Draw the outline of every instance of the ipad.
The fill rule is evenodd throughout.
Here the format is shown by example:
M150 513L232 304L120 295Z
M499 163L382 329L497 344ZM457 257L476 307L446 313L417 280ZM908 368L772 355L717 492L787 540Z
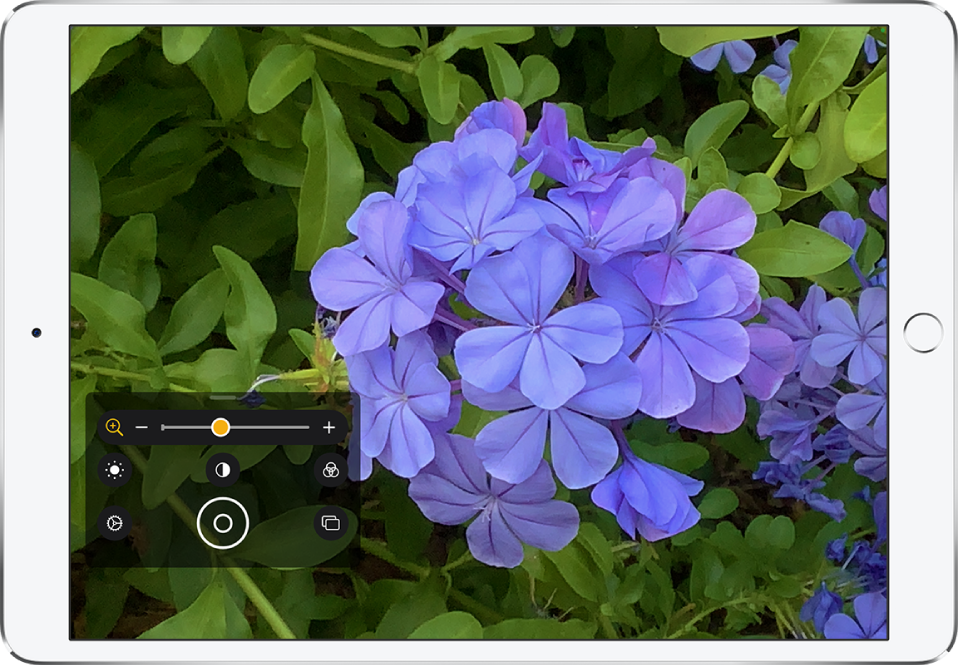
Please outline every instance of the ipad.
M3 418L4 444L3 635L10 652L28 661L772 661L931 661L950 649L954 639L954 26L948 14L926 4L767 5L29 5L15 11L4 26Z

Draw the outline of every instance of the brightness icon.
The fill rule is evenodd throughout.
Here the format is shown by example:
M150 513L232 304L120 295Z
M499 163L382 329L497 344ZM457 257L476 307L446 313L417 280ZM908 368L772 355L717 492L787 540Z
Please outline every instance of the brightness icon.
M97 468L97 473L101 482L111 487L118 487L124 485L130 478L132 474L132 465L130 461L124 454L118 452L116 453L108 453L100 458Z

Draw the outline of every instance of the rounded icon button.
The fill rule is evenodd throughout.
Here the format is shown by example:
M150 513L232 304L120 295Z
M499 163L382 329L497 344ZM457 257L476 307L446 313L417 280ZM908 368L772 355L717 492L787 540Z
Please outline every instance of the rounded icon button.
M318 510L314 519L314 528L318 535L325 540L331 541L336 540L345 535L348 531L349 519L345 510L338 506L325 506Z
M249 516L244 506L238 501L230 497L217 497L207 501L198 512L196 523L198 534L205 544L214 549L225 550L235 547L243 541L249 532ZM225 544L215 544L207 540L203 532L204 520L204 513L207 517L206 526L218 534L217 539ZM240 523L242 527L242 533L240 533Z
M335 487L340 485L347 479L348 471L346 460L339 454L330 452L319 456L314 464L314 474L318 482L325 487Z
M905 323L904 332L905 341L911 349L919 353L928 353L936 349L942 341L944 332L942 324L938 318L931 314L925 313L918 313L909 318Z
M115 452L106 454L100 458L97 468L97 473L99 480L107 486L116 488L122 486L128 482L132 474L132 465L128 457L122 453Z
M212 485L222 488L232 486L237 480L241 470L239 463L236 457L229 453L224 452L220 452L211 456L207 462L206 467L206 476Z
M132 519L130 514L127 510L120 506L108 506L101 511L97 519L97 528L101 535L108 540L113 541L118 541L123 539L129 534L132 527Z

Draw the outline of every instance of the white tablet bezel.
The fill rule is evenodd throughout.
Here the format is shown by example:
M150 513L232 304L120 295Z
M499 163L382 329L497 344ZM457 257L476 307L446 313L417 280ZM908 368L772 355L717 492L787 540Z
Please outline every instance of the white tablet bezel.
M3 34L3 216L2 239L3 591L2 630L8 649L28 661L316 660L331 661L535 661L722 660L930 661L952 646L955 631L954 426L954 100L955 32L950 16L925 4L765 5L509 4L493 14L484 5L133 5L27 4L8 17ZM566 25L631 23L652 25L689 22L703 24L889 24L890 43L890 298L889 321L891 464L890 638L886 641L560 642L475 641L471 643L346 641L157 642L69 640L68 454L69 428L68 156L69 72L69 24L307 24L354 23L459 25L489 23ZM938 350L922 355L908 348L902 334L905 321L916 312L933 312L944 324L944 338ZM34 326L44 330L39 340L30 335Z

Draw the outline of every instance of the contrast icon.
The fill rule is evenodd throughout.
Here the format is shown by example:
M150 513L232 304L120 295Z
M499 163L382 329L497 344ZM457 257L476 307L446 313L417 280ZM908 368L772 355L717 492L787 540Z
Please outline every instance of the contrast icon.
M117 452L115 453L108 453L100 458L97 468L97 475L101 482L110 487L119 487L127 483L132 474L132 465L128 457L121 453Z
M314 463L314 475L319 483L326 487L335 487L340 485L346 480L347 472L347 466L346 461L340 454L330 452L319 456Z
M106 539L112 541L118 541L124 539L130 532L132 525L132 519L129 512L121 506L114 505L104 508L100 513L97 520L97 527L100 534Z
M349 524L349 519L348 515L344 509L338 506L323 506L318 510L314 519L314 528L317 534L325 540L336 540L342 537L347 533Z
M238 480L241 469L238 460L234 455L224 452L213 454L206 463L206 475L211 484L221 488L231 486Z
M121 425L119 420L115 418L110 418L105 424L107 431L111 433L115 433L123 436L121 429Z

